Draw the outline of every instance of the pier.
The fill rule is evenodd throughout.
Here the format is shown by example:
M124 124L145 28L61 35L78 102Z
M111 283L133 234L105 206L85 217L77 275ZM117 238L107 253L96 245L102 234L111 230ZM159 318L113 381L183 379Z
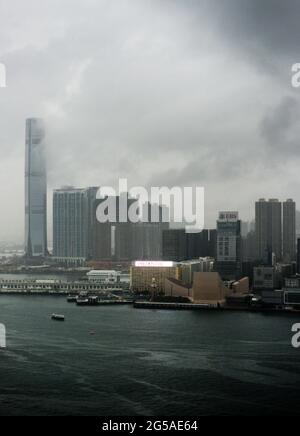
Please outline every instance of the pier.
M101 294L109 292L116 292L129 291L124 284L116 284L98 283L86 281L71 281L49 280L43 280L25 279L19 280L15 279L13 280L0 280L0 294L7 294L11 295L14 294L18 295L22 294L49 295L60 295L77 294L81 292L84 292L96 294Z

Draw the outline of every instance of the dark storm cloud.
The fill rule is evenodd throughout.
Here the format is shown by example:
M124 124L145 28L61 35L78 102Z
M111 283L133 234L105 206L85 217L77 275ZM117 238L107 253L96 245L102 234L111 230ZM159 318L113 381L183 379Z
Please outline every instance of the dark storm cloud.
M0 61L7 63L8 88L0 91L0 184L5 187L1 194L2 207L7 213L0 222L4 237L22 238L23 218L24 122L27 116L41 116L46 120L50 189L67 183L79 186L102 184L116 185L119 177L128 177L130 185L204 185L207 191L207 221L212 226L219 208L238 208L247 219L253 212L252 202L259 196L298 196L297 189L293 190L298 156L297 147L300 91L290 88L290 65L300 60L298 45L300 38L300 1L217 0L114 0L64 0L28 1L4 0L1 7L0 26ZM287 149L284 167L278 158L274 177L274 158Z
M220 26L227 36L231 35L232 39L239 44L243 44L245 48L264 50L270 54L272 53L272 59L276 56L294 55L298 53L299 48L300 30L299 24L300 20L300 4L298 0L290 0L286 1L278 0L266 0L262 1L258 0L226 0L222 2L213 1Z
M272 54L272 58L268 59L271 63L275 60L274 56L287 56L297 54L299 50L300 30L300 4L298 0L288 0L286 1L278 0L204 0L200 1L196 0L178 1L175 0L178 7L185 9L194 17L192 21L196 22L199 18L204 16L208 19L214 31L218 31L223 39L236 46L241 46L246 52L250 50L254 55L256 51Z
M277 153L281 153L286 156L290 153L295 157L295 152L298 158L299 156L299 129L296 129L296 135L294 134L295 126L298 126L300 117L300 102L294 98L285 96L278 106L272 109L263 120L261 124L261 134L273 152L275 152L277 157Z

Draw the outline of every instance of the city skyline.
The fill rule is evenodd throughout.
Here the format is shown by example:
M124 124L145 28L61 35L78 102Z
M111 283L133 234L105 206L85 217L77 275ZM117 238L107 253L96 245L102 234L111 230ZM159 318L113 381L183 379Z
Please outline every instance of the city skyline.
M259 197L293 198L299 204L298 187L299 91L291 87L291 66L298 61L298 29L299 4L291 0L290 7L283 10L278 3L253 1L249 15L236 0L227 1L227 7L214 1L194 2L125 1L123 8L104 1L72 4L72 15L68 3L45 2L43 10L32 0L25 5L17 6L14 1L5 4L0 19L0 58L7 68L7 87L0 90L0 108L5 115L0 121L1 167L0 183L6 188L1 191L1 202L6 213L0 218L0 240L23 241L24 182L22 174L24 165L24 119L30 116L42 117L47 122L49 163L49 183L48 200L50 205L52 189L68 184L76 186L115 185L119 177L127 177L132 185L143 185L188 185L197 184L206 188L206 227L213 227L219 209L239 210L241 219L247 221L253 218L252 206ZM283 35L279 28L285 24L291 31ZM48 221L52 222L50 206Z
M46 204L49 206L45 208L48 210L47 215L47 225L46 234L50 234L49 241L50 245L52 245L53 227L52 229L53 217L53 207L52 209L53 201L53 195L55 191L66 189L72 189L79 190L86 189L86 187L74 186L70 183L66 183L66 184L59 187L48 187L46 179L46 183L47 197ZM248 219L242 220L243 223L250 224L255 222L255 209L252 209L249 214L250 215ZM215 221L211 221L209 225L204 227L207 228L214 229L216 226L217 216L219 212L218 209L218 204L216 204L216 214ZM43 124L43 129L45 129L44 125L45 125L44 121L40 118L27 118L27 123L31 120L40 120ZM21 244L23 240L7 240L9 242ZM300 221L300 214L298 219L296 217L296 224ZM285 198L285 202L289 202L289 198ZM25 152L25 166L27 157ZM25 230L25 241L26 239L26 228ZM5 238L1 240L4 242L6 242ZM46 157L46 150L43 151ZM300 211L296 210L296 214L300 212ZM256 198L253 205L257 202ZM27 126L26 128L26 137L27 135ZM207 210L205 210L205 214L207 215ZM25 143L27 143L27 139L25 139ZM231 209L228 206L227 210ZM25 191L26 189L26 182L25 184ZM25 197L25 203L27 202ZM272 198L268 199L272 201ZM25 246L26 248L26 241ZM240 209L239 212L240 215Z
M201 416L291 416L300 414L300 197L299 187L300 89L300 0L29 0L2 0L0 18L0 195L2 213L0 217L0 416L96 417L95 430L128 432L201 431Z

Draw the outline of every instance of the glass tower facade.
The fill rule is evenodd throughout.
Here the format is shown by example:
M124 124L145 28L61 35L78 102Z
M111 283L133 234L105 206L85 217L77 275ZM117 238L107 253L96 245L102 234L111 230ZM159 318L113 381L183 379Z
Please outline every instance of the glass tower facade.
M27 257L43 257L47 255L47 178L45 148L45 129L42 119L31 118L26 120L26 146L25 169L25 252Z

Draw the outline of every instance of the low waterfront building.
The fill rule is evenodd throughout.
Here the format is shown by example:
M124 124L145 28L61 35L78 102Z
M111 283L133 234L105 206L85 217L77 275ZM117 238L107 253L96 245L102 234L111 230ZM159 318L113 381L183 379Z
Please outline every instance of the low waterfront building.
M207 258L202 258L180 262L182 281L183 283L192 285L193 281L194 273L199 272L209 272L213 271L214 261L214 259L206 257Z
M245 277L233 283L232 286L233 293L238 294L244 294L249 293L249 277Z
M164 295L167 297L172 297L179 298L183 297L192 300L192 289L191 285L186 284L179 280L172 278L168 278L170 279L165 279Z
M164 293L165 285L165 279L172 278L177 279L177 280L181 279L181 270L180 265L174 262L170 261L135 261L130 270L131 283L130 283L132 291L139 293L151 293L153 288L155 287L157 294Z
M51 259L51 261L55 263L56 266L59 266L67 268L75 268L84 267L86 264L86 258L84 257L65 257L53 256Z
M284 305L284 294L283 290L263 290L262 293L261 298L261 302L263 306L270 308L282 308Z
M194 272L193 286L177 280L171 279L165 279L165 295L168 297L183 297L188 298L192 303L210 305L216 306L217 305L222 305L225 303L226 297L230 294L231 290L225 286L219 274L215 272Z
M121 273L117 271L111 270L92 270L87 273L88 280L91 282L111 283L115 283L119 282Z
M0 280L0 294L35 294L39 295L48 294L63 294L84 292L95 293L106 291L119 291L126 290L129 288L123 283L98 283L80 280L71 281L59 280L36 280L32 279L22 280L15 279L13 280Z
M285 278L283 292L284 304L287 305L294 306L299 308L300 306L300 276L298 275L293 277L287 278Z
M278 277L277 274L275 267L265 266L261 266L257 267L254 267L253 272L253 289L256 290L272 290L276 288L277 288Z
M87 273L87 277L89 281L90 282L94 283L113 284L126 284L129 288L130 278L129 274L123 273L119 271L111 270L92 270Z
M195 303L208 304L216 304L221 305L225 303L226 298L229 294L230 290L224 285L220 275L216 272L199 272L194 274L194 279L192 291L192 301Z

